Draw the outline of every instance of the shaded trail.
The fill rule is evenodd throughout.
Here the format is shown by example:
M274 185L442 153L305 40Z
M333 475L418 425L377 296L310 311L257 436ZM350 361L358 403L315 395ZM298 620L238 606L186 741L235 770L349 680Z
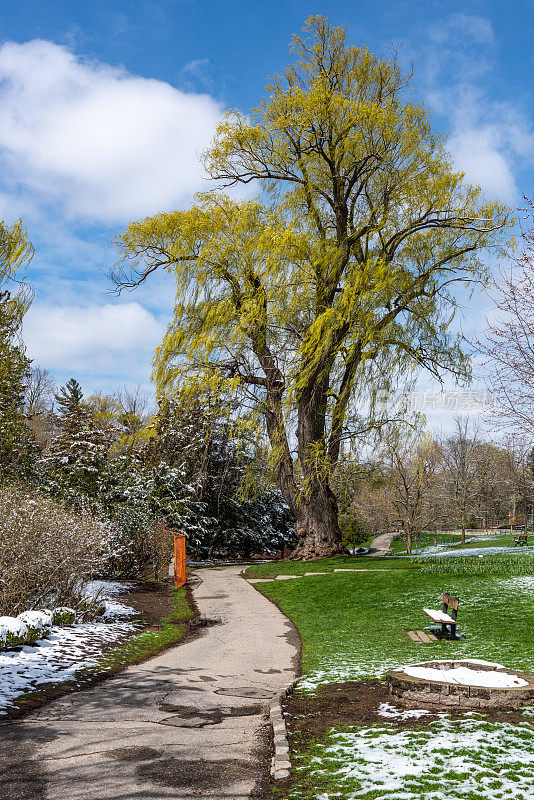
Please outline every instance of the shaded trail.
M240 576L241 566L198 569L199 582L193 593L202 617L218 621L181 644L139 665L132 666L90 690L65 696L16 723L0 722L0 758L17 763L17 770L0 774L0 797L5 800L159 800L163 798L247 798L261 795L260 779L267 773L269 755L266 743L267 727L262 715L269 697L297 674L298 642L294 628L281 612Z

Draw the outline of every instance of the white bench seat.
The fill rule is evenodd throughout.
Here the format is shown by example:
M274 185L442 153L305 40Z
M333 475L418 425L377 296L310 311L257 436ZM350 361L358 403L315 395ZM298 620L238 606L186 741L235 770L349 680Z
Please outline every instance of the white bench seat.
M455 624L456 620L446 613L442 611L427 608L423 608L424 613L429 617L436 623L449 624Z

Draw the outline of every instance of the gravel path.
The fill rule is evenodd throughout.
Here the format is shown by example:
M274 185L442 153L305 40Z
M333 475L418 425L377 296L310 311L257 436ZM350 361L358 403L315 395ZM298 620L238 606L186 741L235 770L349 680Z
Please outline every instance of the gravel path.
M159 800L163 798L245 798L262 796L261 779L268 769L267 725L262 715L270 697L297 674L298 638L291 623L265 598L240 577L240 566L200 569L194 596L202 616L220 623L203 629L183 643L140 665L135 665L92 689L59 699L19 722L0 722L0 763L10 766L0 774L0 797L5 800Z

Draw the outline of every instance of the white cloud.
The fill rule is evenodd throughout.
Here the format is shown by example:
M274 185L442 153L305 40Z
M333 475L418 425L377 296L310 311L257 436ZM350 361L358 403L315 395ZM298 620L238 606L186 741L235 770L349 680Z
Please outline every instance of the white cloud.
M7 43L0 48L0 161L5 187L9 194L26 194L39 205L49 207L56 204L64 216L109 224L119 224L134 218L183 205L203 184L198 154L208 146L223 109L208 95L182 92L164 82L134 76L119 68L77 58L65 48L44 40L35 40L23 44Z
M106 374L115 376L116 383L127 378L135 382L147 376L155 346L161 342L165 325L136 301L130 303L80 306L41 305L34 303L27 314L24 325L24 339L29 357L41 366L58 373L64 374L69 372L88 375Z
M448 148L458 169L464 171L469 182L480 185L489 199L497 199L513 205L520 201L521 193L518 188L515 175L519 167L534 160L534 138L532 123L527 114L510 102L504 103L493 100L489 90L497 44L490 21L486 18L460 14L453 14L428 29L428 43L423 49L424 75L426 82L426 95L432 111L446 118L451 132Z
M448 141L448 148L458 169L465 172L468 181L483 188L489 198L496 198L508 203L513 203L517 198L517 186L508 160L499 148L500 133L494 129L485 129L457 131Z
M436 42L447 42L451 40L457 40L459 37L468 38L473 42L477 44L492 45L495 39L491 23L487 18L457 13L453 13L447 20L442 20L438 23L430 27L430 38Z

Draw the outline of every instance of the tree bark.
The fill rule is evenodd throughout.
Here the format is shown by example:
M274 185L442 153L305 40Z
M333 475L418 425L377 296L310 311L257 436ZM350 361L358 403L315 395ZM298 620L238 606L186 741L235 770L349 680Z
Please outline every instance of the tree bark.
M407 555L411 555L412 553L412 533L410 528L407 528L405 532L406 532L407 546Z
M346 553L339 528L337 499L329 485L329 472L324 463L325 453L317 452L316 448L325 442L326 416L326 400L329 383L329 372L325 365L323 377L302 390L298 404L298 414L297 437L299 459L304 478L305 488L300 494L296 514L297 522L296 526L297 544L291 558L304 560L342 555Z
M311 493L301 499L298 509L296 527L297 544L292 554L291 559L302 560L337 556L346 554L341 541L341 535L338 523L338 512L337 499L328 485L317 485Z

